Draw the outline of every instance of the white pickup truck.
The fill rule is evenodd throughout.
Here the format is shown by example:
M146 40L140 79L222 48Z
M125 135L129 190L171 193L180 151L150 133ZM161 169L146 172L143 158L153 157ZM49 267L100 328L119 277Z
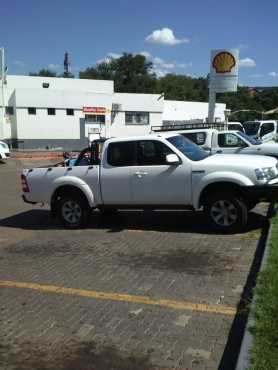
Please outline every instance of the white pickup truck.
M262 200L270 201L278 197L278 177L277 160L272 157L239 155L210 155L182 135L165 133L164 134L127 138L108 139L102 145L101 155L99 153L97 142L82 152L73 167L56 167L24 169L21 176L24 201L31 203L45 202L50 204L52 215L56 216L69 228L77 228L85 225L92 209L111 210L126 209L187 209L196 210L203 209L211 226L222 232L237 232L246 226L249 210Z
M3 141L0 141L0 160L2 159L6 159L10 157L10 152L8 144Z
M196 129L194 130L186 130L178 131L178 133L184 136L203 148L204 149L212 154L217 153L230 154L234 153L241 154L248 154L263 155L272 156L278 159L278 143L262 143L261 141L251 137L240 131L219 131L215 129Z

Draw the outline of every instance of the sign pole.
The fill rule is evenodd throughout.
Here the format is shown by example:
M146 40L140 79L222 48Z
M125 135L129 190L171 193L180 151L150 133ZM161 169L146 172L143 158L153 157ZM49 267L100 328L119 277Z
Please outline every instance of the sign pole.
M238 73L239 49L219 49L217 50L212 50L211 53L210 69L209 80L209 98L208 119L209 123L214 123L215 117L216 93L237 92L238 77Z
M212 89L210 87L209 92L209 100L208 117L208 123L214 123L215 112L216 96L216 92Z

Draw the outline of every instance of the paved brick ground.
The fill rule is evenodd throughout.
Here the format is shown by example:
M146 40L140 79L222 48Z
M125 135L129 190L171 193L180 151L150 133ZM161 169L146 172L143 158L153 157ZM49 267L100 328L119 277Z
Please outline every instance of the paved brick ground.
M0 280L9 280L107 292L147 296L153 299L166 299L214 305L237 307L254 255L265 217L267 205L260 205L251 215L247 233L229 236L213 234L207 229L203 215L186 212L124 212L108 219L96 213L92 217L90 226L85 230L70 231L61 229L50 217L47 208L33 207L23 204L20 199L19 174L23 163L12 159L5 165L0 165ZM0 370L28 370L151 369L218 369L234 317L225 315L172 309L135 303L107 301L84 297L45 293L23 289L0 287ZM25 161L24 166L35 165Z

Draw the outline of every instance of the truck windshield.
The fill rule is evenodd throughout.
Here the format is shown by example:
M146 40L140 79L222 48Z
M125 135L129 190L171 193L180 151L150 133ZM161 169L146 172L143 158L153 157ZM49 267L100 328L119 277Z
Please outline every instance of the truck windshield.
M188 158L193 161L199 161L204 159L208 157L210 154L205 151L194 143L189 140L183 136L182 135L178 135L166 139L173 145Z
M260 145L262 143L261 140L256 139L251 137L240 131L238 131L237 134L253 145Z
M249 135L253 136L257 134L260 126L260 122L252 121L247 121L242 124L244 128L246 134Z

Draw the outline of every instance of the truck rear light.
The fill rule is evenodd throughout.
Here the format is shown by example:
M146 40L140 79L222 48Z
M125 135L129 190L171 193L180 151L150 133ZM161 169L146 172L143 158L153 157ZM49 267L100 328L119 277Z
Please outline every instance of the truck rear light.
M21 174L21 179L22 191L26 193L26 192L30 192L29 185L28 187L27 179L25 175Z

